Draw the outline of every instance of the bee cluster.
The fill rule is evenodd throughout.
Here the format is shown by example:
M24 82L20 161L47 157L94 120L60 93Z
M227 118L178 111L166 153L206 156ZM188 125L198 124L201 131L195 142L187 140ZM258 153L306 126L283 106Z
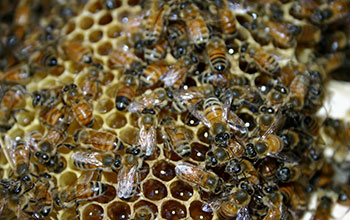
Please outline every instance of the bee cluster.
M0 145L0 219L267 219L300 219L307 212L311 212L312 219L329 219L335 217L332 211L335 204L350 209L350 164L349 159L350 123L329 117L322 121L315 113L323 106L326 93L325 86L331 77L349 59L350 37L350 2L346 0L258 0L191 0L144 0L79 0L65 1L23 0L9 1L0 1ZM310 208L309 204L313 194L317 195L316 208Z

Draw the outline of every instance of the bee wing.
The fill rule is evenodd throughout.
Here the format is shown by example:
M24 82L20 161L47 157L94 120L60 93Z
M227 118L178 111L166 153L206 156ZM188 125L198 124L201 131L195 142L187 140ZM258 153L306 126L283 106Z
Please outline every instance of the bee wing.
M230 111L228 113L228 121L229 127L233 130L237 131L238 130L242 133L248 134L248 129L245 125L244 121L237 116L234 112Z
M142 110L144 107L145 109L145 105L138 101L133 101L133 103L132 101L128 107L128 109L131 113L135 113Z
M130 198L130 195L133 195L136 188L134 188L135 184L135 177L137 182L138 180L137 174L138 176L137 170L137 166L134 166L129 169L125 167L124 167L120 170L118 174L117 191L117 196L120 198Z
M81 174L77 180L75 184L74 182L73 184L68 186L68 187L73 185L76 184L82 184L86 183L91 182L92 179L94 175L94 172L92 171L87 171L89 172L85 172L81 173Z
M284 125L285 119L282 114L281 110L278 110L277 113L275 120L262 136L262 138L265 138L271 134L277 131Z
M243 207L239 209L238 214L236 218L236 220L250 220L252 219L248 211L248 208L247 207Z
M144 153L145 151L146 156L150 156L153 152L156 146L156 129L153 127L146 129L145 126L141 126L139 133L139 136L138 143L141 147L141 149Z
M187 71L184 67L179 67L175 64L170 66L169 66L167 71L166 72L160 79L167 87L170 87L186 75Z
M202 113L198 110L198 106L199 102L197 103L193 106L189 106L189 110L192 115L203 123L205 126L210 127L211 127L211 124L209 120L205 117L204 117L203 113Z
M14 171L15 167L16 162L14 156L14 148L16 145L16 144L10 137L6 136L5 137L3 141L3 138L0 138L0 143L2 147L3 152L10 166Z
M97 167L103 167L103 165L102 161L98 159L98 155L102 154L99 152L88 152L76 151L78 152L74 152L71 156L71 160L81 162L93 165Z
M175 170L176 174L178 177L179 178L190 183L198 185L196 184L200 183L201 177L202 176L204 171L196 166L186 162L180 162L176 165Z
M41 140L42 140L43 136L40 132L34 131L26 135L26 142L32 152L40 151L39 150L38 145Z

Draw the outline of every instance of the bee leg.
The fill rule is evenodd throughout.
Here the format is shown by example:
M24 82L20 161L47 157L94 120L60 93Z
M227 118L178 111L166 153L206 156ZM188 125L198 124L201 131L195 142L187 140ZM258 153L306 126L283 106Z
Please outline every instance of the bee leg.
M76 211L77 216L79 216L80 215L78 207L79 207L80 203L78 201L74 201L76 202L75 212Z
M97 177L97 181L100 181L101 179L101 175L102 169L99 169L98 172Z

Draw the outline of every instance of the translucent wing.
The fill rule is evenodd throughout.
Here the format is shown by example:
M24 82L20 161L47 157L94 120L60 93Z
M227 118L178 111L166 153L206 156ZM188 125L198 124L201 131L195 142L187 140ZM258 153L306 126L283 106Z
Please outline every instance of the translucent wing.
M262 136L262 138L265 138L271 134L278 131L284 124L285 120L285 119L282 114L281 110L278 110L277 113L275 120Z
M240 208L237 215L236 220L250 220L252 219L248 211L248 208L247 207L243 207L241 208Z
M85 152L77 151L79 152L75 152L71 155L71 159L74 161L78 161L77 162L90 164L97 167L103 167L103 163L102 162L99 158L99 155L103 154L99 152Z
M137 184L138 184L138 178L137 165L130 167L132 168L123 167L118 174L117 191L117 195L119 198L123 198L128 199L129 197L135 193Z
M176 64L169 66L167 72L161 77L161 81L163 81L166 86L169 87L173 86L174 84L180 80L184 79L188 71L188 68L183 66L180 64Z
M14 144L16 144L10 137L6 136L5 137L3 141L3 138L0 138L0 142L2 147L3 152L10 166L14 171L15 169L16 162L15 159L15 154L14 149L16 145Z
M176 165L175 169L176 175L181 179L190 183L194 184L198 184L200 181L203 171L194 165L184 162L180 162Z
M154 150L156 147L156 130L154 126L153 126L149 128L145 128L145 126L141 126L139 133L138 145L142 146L141 147L141 150L143 153L144 151L146 156L150 156L154 151Z

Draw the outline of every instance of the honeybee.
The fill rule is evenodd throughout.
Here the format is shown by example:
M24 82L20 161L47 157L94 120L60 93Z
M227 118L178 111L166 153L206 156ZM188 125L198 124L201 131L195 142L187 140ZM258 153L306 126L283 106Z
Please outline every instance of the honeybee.
M229 64L229 62L226 57L226 48L225 43L223 39L217 36L213 36L213 37L209 39L207 47L208 54L211 67L214 72L218 72L220 73L224 72L227 68Z
M57 126L59 127L67 125L70 123L70 119L68 117L67 111L68 111L66 106L61 103L56 104L58 105L45 106L45 107L41 109L39 118L40 122L50 127L54 127Z
M137 188L139 184L140 179L139 172L140 162L137 156L132 155L128 154L125 154L122 161L122 167L118 174L117 189L117 196L121 199L131 199L136 193Z
M165 141L165 145L166 145L168 149L173 149L176 154L183 158L189 157L191 152L191 148L190 143L191 139L192 139L188 129L183 126L180 126L175 124L175 120L170 117L165 119L162 122L163 128L162 126L163 137Z
M215 73L210 69L212 68L208 68L202 72L201 75L198 76L198 80L203 84L210 84L216 86L224 86L228 85L229 80L230 80L227 75L228 74Z
M205 170L202 168L192 164L185 162L178 162L175 168L175 170L177 177L184 181L201 189L207 192L211 192L216 194L221 192L223 189L223 181L213 172Z
M39 91L34 91L32 94L32 103L33 107L40 106L44 106L48 107L47 110L52 109L50 108L54 106L59 103L62 99L62 91L63 87L62 86L58 86L58 87L51 88L38 90Z
M116 97L116 107L119 111L123 111L124 110L128 107L130 103L134 98L135 93L138 86L139 81L136 78L136 77L130 74L124 74L121 80L122 84L122 85L117 92Z
M263 192L264 196L263 199L263 203L268 207L268 211L265 217L264 216L264 220L270 220L279 219L282 217L283 213L283 198L281 193L277 185L271 184L273 185L268 185L263 187Z
M334 53L330 53L323 57L318 59L318 61L322 66L323 67L325 72L328 74L339 68L343 64L346 59L346 57L344 53L340 52L336 52Z
M164 18L167 13L168 13L169 9L169 5L161 1L152 1L151 4L150 8L148 12L149 16L146 20L145 28L143 36L147 44L151 45L159 40L161 34L162 34L164 27Z
M92 103L84 99L82 94L78 89L77 85L73 84L64 87L63 92L64 92L64 96L63 97L66 104L71 107L72 112L76 120L81 126L92 127L94 122L93 111L93 107Z
M218 205L217 212L218 216L222 219L234 219L232 218L241 219L251 219L250 215L248 211L248 206L251 200L251 196L246 190L241 188L242 187L235 187L237 188L233 188L229 195L227 199L224 200L219 202L219 207Z
M24 100L26 94L26 90L24 86L20 85L15 85L5 89L4 93L1 98L1 102L2 106L7 108L7 110L11 111L17 108Z
M0 77L0 81L3 82L17 84L26 84L29 82L31 74L29 66L26 64L19 64L5 71Z
M213 86L209 84L205 84L203 85L191 87L186 90L183 89L179 91L175 91L173 95L172 110L178 113L181 113L193 108L196 103L205 98L208 96L213 94L214 90Z
M273 134L268 134L270 135L265 136L262 138L257 140L254 145L254 150L256 153L258 158L262 158L268 156L275 156L283 150L283 143L282 139L278 136Z
M156 135L157 135L156 131L156 127L158 123L157 121L156 112L152 109L145 109L141 112L141 116L138 121L138 125L140 129L136 148L141 150L140 151L142 156L146 156L147 157L152 155L156 149L157 141Z
M76 40L74 41L67 40L63 42L62 47L63 50L66 57L76 63L81 64L88 64L92 63L93 59L91 50L86 47L82 45L82 43Z
M287 129L282 131L280 136L283 142L284 149L292 149L296 147L299 143L300 139L298 133L292 130L287 130Z
M203 106L203 116L198 111L191 109L191 113L205 124L209 129L210 135L214 138L215 144L219 146L224 147L228 146L230 138L229 129L228 125L227 120L226 112L223 105L217 97L212 95L207 97L204 101Z
M320 198L320 194L317 202L317 206L315 214L313 216L312 220L324 220L331 219L331 212L334 204L332 198L326 195L324 195L321 197Z
M134 54L129 46L125 44L119 46L115 49L109 54L109 58L108 63L110 68L121 68L130 69L133 64L136 63L142 63L142 60Z
M348 1L346 0L335 0L333 1L332 1L327 4L321 6L314 11L311 16L311 21L315 23L316 24L331 24L335 22L340 22L344 19L348 18L349 16L349 9L350 5Z
M288 93L288 89L282 85L278 85L274 86L273 90L270 91L268 95L269 100L269 104L274 105L278 105L283 104L287 97Z
M282 182L292 182L296 181L301 177L300 166L297 165L299 164L293 163L284 163L281 167L277 169L276 174L277 179Z
M308 202L308 196L305 189L304 188L301 184L294 182L293 183L289 183L281 185L280 186L279 188L283 197L283 199L284 203L291 204L292 208L295 210L304 210L307 208Z
M167 64L163 61L158 61L150 64L144 69L142 75L141 73L140 80L141 82L144 87L150 87L156 84L165 73L166 73L167 69Z
M171 88L176 89L174 90L179 89L185 80L187 76L193 69L192 61L189 57L185 56L186 57L183 57L179 60L173 65L168 66L168 67L165 74L161 77L161 81L163 81L165 86Z
M306 18L310 18L315 9L319 7L321 3L321 1L317 0L301 0L293 2L290 8L290 14L295 17L301 19Z
M134 217L131 219L136 220L154 220L155 218L155 216L152 209L149 206L145 205L146 206L141 206L136 209L134 213Z
M338 196L337 201L338 204L349 207L350 205L350 186L346 184L333 184L332 189Z
M310 82L310 78L305 74L297 74L291 83L290 86L289 101L288 101L292 107L296 110L300 110L303 108L304 104L305 97L307 93Z
M347 39L346 34L342 31L336 31L332 33L323 37L322 38L320 42L320 48L322 51L322 49L328 52L334 52L343 50L347 45Z
M171 44L174 44L179 43L179 40L184 38L185 37L187 33L186 32L186 24L180 21L176 22L169 24L167 28L168 34L168 38Z
M267 21L266 24L270 31L269 32L275 45L282 48L287 48L294 47L296 43L293 33L295 26L290 23L285 22L281 23L282 22ZM259 58L262 59L268 59L266 58ZM267 61L263 61L264 64Z
M253 58L254 61L259 70L266 74L271 75L273 76L278 75L281 73L281 68L277 60L270 54L260 49L261 50L255 50L251 49L253 50L249 50L249 54L251 58Z
M209 39L209 32L204 19L200 13L200 11L197 7L197 6L192 3L187 3L189 4L182 4L181 7L181 18L185 21L187 29L187 32L192 42L199 48L205 48L206 45Z
M156 61L161 60L166 56L167 50L168 45L166 40L163 40L158 43L154 45L151 47L146 47L144 50L144 57L148 62L152 62Z
M250 161L243 159L234 159L230 161L229 162L225 168L225 172L229 174L233 179L238 181L239 180L244 179L253 184L259 184L258 172Z
M10 166L14 172L16 176L24 176L24 175L29 173L32 169L33 168L31 162L30 164L31 152L29 147L26 143L19 141L18 142L13 140L8 136L4 136L4 143L2 137L0 140L3 152Z
M296 39L299 44L314 44L318 43L321 39L321 32L320 28L310 24L305 24L301 26L300 26L296 32Z
M34 145L35 151L35 155L39 162L43 164L48 162L51 158L55 156L57 148L60 144L64 142L67 137L67 132L66 130L67 126L63 127L53 127L48 129L46 133L38 143Z
M206 153L206 164L210 166L219 166L223 164L229 163L233 158L237 158L242 156L244 153L244 147L237 141L233 139L231 139L229 144L227 148L221 147L216 146Z
M226 0L221 0L219 1L215 1L217 9L217 13L219 24L223 33L225 37L230 38L232 38L236 36L237 34L237 28L235 16L233 12L228 6L228 4Z
M160 109L167 105L168 101L167 93L165 89L163 88L158 88L154 90L148 90L145 92L128 106L128 110L133 113L138 112L142 112L143 109L151 109L158 108Z
M301 125L305 130L306 131L310 134L314 136L318 136L320 128L320 126L318 122L317 118L314 117L316 116L308 115L303 117L302 118Z
M98 95L99 92L101 80L101 69L98 69L100 68L96 66L93 66L89 67L87 72L84 76L82 81L79 85L79 86L84 97L89 100L91 99L93 100L97 98L99 94Z
M176 58L177 59L179 59L184 56L188 56L191 50L191 45L189 40L185 35L178 38L173 42L172 41L170 45L171 51L172 56Z
M100 173L101 171L108 172L115 172L120 169L121 165L122 165L121 156L117 154L101 152L89 152L77 151L77 152L72 153L71 158L75 167L81 170L97 170L99 171L99 175L97 179L99 180Z
M54 199L57 205L64 208L70 208L76 205L76 209L77 213L79 213L77 209L80 202L86 201L97 198L102 196L106 193L107 189L107 185L98 181L91 181L93 173L87 175L82 174L78 179L76 183L65 187L58 190L54 194Z
M31 67L43 70L48 70L46 69L54 67L58 65L57 55L55 53L54 49L51 47L47 48L44 49L46 50L41 50L37 52L32 54L29 59L30 64L31 62Z
M105 152L116 152L124 149L124 143L119 140L117 136L111 133L89 129L85 128L85 129L80 130L75 133L74 138L75 142L80 146L86 148L91 148Z
M23 209L25 213L36 219L41 219L47 217L51 212L53 208L53 198L52 196L53 182L49 180L50 181L39 180L35 185L34 189L33 190L33 196L35 196L35 199L32 199L28 201L30 202L26 204Z

